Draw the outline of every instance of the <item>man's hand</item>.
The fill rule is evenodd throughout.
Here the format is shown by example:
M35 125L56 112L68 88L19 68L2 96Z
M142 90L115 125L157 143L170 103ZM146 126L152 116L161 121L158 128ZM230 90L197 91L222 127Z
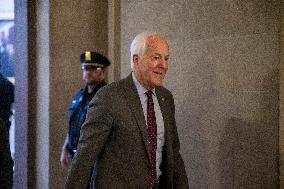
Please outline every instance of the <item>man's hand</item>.
M64 169L68 169L70 167L72 159L71 160L71 155L66 148L63 148L62 150L60 159L61 165Z

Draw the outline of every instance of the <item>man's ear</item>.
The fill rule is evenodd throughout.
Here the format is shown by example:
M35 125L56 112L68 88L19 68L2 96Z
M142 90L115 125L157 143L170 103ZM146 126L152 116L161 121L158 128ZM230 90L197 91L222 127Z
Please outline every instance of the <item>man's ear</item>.
M136 53L135 56L134 54L132 59L134 64L137 64L139 59L139 57Z

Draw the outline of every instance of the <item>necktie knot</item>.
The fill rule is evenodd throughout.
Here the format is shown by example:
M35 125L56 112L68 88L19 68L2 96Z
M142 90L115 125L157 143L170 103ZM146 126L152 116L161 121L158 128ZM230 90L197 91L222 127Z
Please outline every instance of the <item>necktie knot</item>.
M152 98L153 92L150 90L144 93L146 94L148 98Z

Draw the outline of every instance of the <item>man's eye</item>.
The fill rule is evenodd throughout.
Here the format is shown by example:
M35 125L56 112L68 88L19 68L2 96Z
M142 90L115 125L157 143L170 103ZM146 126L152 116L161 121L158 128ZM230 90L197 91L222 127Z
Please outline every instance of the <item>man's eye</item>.
M156 60L159 60L161 58L158 56L154 56L155 61Z

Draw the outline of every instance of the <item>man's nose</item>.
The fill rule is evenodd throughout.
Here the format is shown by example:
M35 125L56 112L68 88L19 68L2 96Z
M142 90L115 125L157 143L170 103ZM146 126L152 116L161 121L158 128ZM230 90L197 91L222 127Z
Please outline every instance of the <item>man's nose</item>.
M168 69L168 60L164 58L162 58L160 62L160 68Z

